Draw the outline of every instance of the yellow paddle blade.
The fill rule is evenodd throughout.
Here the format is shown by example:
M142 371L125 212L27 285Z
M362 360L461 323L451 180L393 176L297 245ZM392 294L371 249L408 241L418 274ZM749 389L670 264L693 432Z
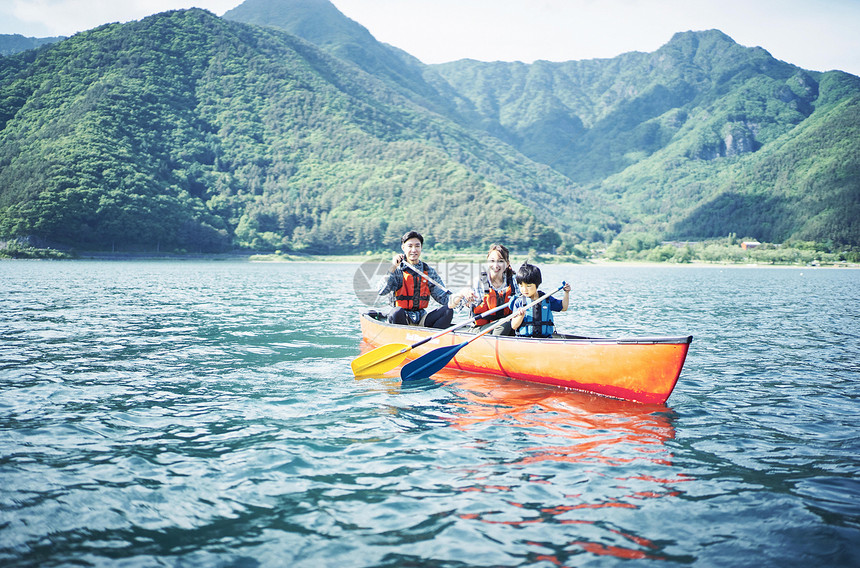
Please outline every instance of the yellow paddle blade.
M398 366L406 357L411 348L409 345L394 343L381 346L361 355L352 361L351 365L353 372L356 377L363 375L380 375Z

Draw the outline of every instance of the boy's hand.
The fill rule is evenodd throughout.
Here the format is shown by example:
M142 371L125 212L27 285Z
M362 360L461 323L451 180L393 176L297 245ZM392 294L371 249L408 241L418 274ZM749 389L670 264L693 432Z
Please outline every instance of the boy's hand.
M569 293L571 291L571 287L570 283L565 283L563 290L565 293Z

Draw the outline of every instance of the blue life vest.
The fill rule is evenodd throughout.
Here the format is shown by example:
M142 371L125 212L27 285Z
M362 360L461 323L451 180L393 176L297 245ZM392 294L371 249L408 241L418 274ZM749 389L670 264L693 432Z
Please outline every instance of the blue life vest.
M554 325L552 313L549 303L549 298L543 298L545 299L528 310L524 317L523 322L516 331L516 336L537 337L542 338L551 337L554 331ZM514 306L514 311L530 302L523 296L518 296ZM542 292L538 291L539 297L546 297Z

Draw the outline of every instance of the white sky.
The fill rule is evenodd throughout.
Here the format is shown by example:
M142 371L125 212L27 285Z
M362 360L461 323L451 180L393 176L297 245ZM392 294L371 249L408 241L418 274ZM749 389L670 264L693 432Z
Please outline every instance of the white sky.
M628 51L654 52L678 31L719 29L744 46L762 46L776 58L815 71L838 69L860 76L860 0L332 0L341 12L366 27L378 40L397 46L426 63L440 63L463 58L531 62L537 59L559 61L614 57ZM0 33L40 37L73 34L105 23L135 20L157 12L195 6L208 9L219 16L243 0L0 0Z

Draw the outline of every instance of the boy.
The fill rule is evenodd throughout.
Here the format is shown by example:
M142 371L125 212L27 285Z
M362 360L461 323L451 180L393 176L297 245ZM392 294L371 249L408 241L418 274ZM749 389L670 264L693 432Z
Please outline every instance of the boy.
M517 273L516 280L521 294L511 299L509 306L515 315L511 322L511 326L515 331L517 336L541 338L551 337L554 331L554 326L552 312L561 312L568 310L569 300L569 294L571 287L569 283L563 287L564 295L562 300L550 296L534 306L527 312L524 307L530 303L545 295L537 289L542 281L540 269L533 265L526 263L521 266Z

